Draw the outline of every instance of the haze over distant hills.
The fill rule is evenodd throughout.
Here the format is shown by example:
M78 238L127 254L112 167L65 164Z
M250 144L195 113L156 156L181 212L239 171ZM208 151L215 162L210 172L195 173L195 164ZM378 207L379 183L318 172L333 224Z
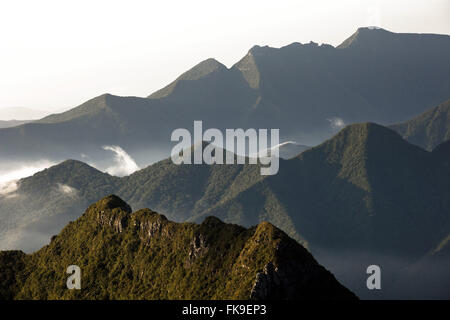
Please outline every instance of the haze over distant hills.
M16 126L30 122L30 120L0 120L0 128L7 128Z
M51 112L29 108L23 107L7 107L5 108L0 108L0 120L6 121L15 120L27 120L27 121L39 119L44 117L50 114Z
M250 49L247 55L229 69L213 58L203 61L170 84L146 98L128 97L119 97L107 94L91 99L80 106L64 113L49 116L39 121L12 128L0 129L1 161L29 158L45 158L58 161L69 158L82 160L81 154L89 155L93 159L104 159L101 149L103 145L118 145L128 152L141 166L162 159L169 154L171 146L169 139L172 131L177 128L191 128L194 120L203 120L205 127L223 128L280 128L282 142L292 140L304 145L315 145L335 134L337 130L327 119L339 118L345 124L364 121L373 121L383 124L404 121L448 99L450 95L450 37L446 35L393 33L382 29L361 28L339 46L294 43L278 49L256 46Z

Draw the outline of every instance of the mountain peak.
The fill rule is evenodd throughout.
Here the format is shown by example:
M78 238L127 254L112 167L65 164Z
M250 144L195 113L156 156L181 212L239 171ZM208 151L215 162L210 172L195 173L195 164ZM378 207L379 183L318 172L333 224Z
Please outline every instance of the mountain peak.
M353 131L361 130L368 133L370 131L378 130L381 131L393 131L383 126L373 122L364 122L362 123L358 123L349 125L345 127L342 131L350 131L355 132Z
M156 99L163 98L171 94L175 88L179 81L199 80L206 77L211 74L227 70L226 66L221 63L213 58L209 58L199 63L192 68L187 71L180 76L174 81L165 87L155 92L149 96L149 98Z
M366 122L364 123L358 123L349 125L344 128L336 135L328 141L339 140L344 139L350 142L350 140L353 144L357 142L365 144L370 142L370 140L377 139L386 139L403 140L398 133L390 129L378 124L370 122Z
M83 162L78 160L69 159L62 162L37 173L36 172L36 176L40 175L44 175L48 173L51 175L57 172L63 173L64 172L69 172L73 174L78 173L82 171L90 174L91 175L99 173L104 174L97 169ZM27 179L29 178L24 178Z
M202 78L213 72L227 70L226 66L221 63L212 57L201 62L183 74L181 75L180 80L197 80Z
M203 226L209 226L222 225L225 223L218 218L214 216L207 216L202 223Z
M400 136L397 132L393 130L375 123L367 122L348 125L332 138L322 144L343 155L347 153L347 157L356 157L356 154L366 157L379 157L379 155L383 155L387 157L396 154L403 156L412 153L426 153L425 151L409 143Z
M71 167L78 166L92 167L85 163L81 161L73 159L68 159L62 162L55 166Z
M93 113L100 112L108 108L108 104L114 96L108 93L106 93L93 98L74 108L61 113L52 114L40 120L36 121L36 123L46 123L44 124L63 122L69 121L73 119L92 115Z
M357 30L357 32L384 32L393 33L380 27L374 26L368 26L366 27L359 27Z
M287 237L282 231L274 226L274 225L267 221L262 221L256 226L256 230L255 231L254 236L262 235L265 237L270 236L268 237L272 237L274 233L280 232L280 234Z
M94 204L95 207L100 210L110 210L119 209L123 210L128 213L132 212L131 208L127 203L117 196L112 194L106 197L105 197Z
M395 34L394 33L378 27L372 26L367 27L361 27L357 29L357 31L339 45L337 48L341 49L348 48L354 46L358 46L367 42L375 42L379 41L389 35Z

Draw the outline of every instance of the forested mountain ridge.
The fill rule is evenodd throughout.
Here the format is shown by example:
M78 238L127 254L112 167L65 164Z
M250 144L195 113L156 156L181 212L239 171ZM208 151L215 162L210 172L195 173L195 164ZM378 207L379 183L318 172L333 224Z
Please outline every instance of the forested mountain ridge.
M5 299L227 299L329 299L338 300L357 299L354 294L337 282L333 275L317 263L310 253L280 230L266 221L249 229L224 223L213 217L209 217L200 225L189 223L175 223L147 208L132 213L130 207L117 196L108 196L89 207L81 217L68 225L46 246L32 255L25 255L19 251L0 251L0 298ZM70 265L78 265L81 270L81 290L68 290L66 286L67 275L65 269Z

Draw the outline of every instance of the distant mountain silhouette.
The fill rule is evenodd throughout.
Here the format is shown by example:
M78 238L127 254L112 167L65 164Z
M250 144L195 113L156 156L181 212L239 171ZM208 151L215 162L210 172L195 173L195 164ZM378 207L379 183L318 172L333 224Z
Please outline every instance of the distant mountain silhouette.
M30 122L32 121L28 120L7 120L9 121L0 120L0 128L7 128L16 126Z
M372 121L384 124L404 121L449 98L450 94L450 37L445 35L393 33L382 29L359 28L355 34L336 48L328 45L294 43L278 49L274 48L255 46L237 63L229 69L212 58L204 61L182 75L169 85L145 98L115 96L106 94L95 98L69 111L47 117L39 121L12 128L0 129L1 161L37 157L55 160L71 158L82 160L80 154L87 154L94 159L104 159L104 153L99 155L102 145L119 145L142 165L167 157L171 148L170 135L175 128L191 128L194 120L203 120L205 128L279 128L282 142L292 140L305 145L315 145L334 135L337 130L327 120L335 117L341 119L346 124L357 122Z
M29 121L30 120L34 120L42 118L51 113L47 111L23 107L7 107L5 108L0 108L0 120L6 121L15 120L21 121L25 120Z

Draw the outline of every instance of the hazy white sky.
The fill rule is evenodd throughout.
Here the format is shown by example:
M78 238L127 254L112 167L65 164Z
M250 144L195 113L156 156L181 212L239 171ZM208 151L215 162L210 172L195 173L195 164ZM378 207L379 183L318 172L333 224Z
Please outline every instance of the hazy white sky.
M240 59L254 44L278 47L297 41L304 43L312 40L319 43L339 44L361 26L376 25L395 32L406 32L450 34L450 0L425 0L421 1L393 0L321 0L291 1L287 0L257 1L230 0L150 1L128 0L124 1L106 0L0 0L0 108L19 106L41 109L58 110L74 107L91 98L107 92L118 95L146 96L175 79L178 75L204 59L214 57L229 67Z

